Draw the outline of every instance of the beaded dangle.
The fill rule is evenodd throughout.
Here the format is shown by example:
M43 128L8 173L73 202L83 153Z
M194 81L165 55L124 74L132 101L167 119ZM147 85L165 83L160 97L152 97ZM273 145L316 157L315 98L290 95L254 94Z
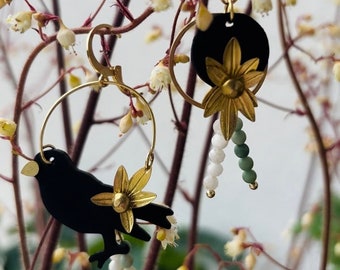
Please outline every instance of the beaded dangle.
M256 181L257 177L257 175L253 168L254 163L252 158L248 156L250 151L248 146L245 142L247 137L245 132L242 130L243 124L242 119L238 118L234 133L233 134L231 139L234 144L235 144L234 148L234 152L237 157L239 157L239 161L238 163L239 167L243 170L242 177L243 180L247 183L248 183L250 188L254 190L255 189L257 189L258 185Z
M212 138L212 148L209 154L209 162L206 176L203 182L208 197L213 197L218 184L217 177L221 175L223 168L221 164L225 157L223 150L227 145L229 140L233 141L235 145L234 153L240 158L239 167L243 170L242 179L248 183L251 189L257 189L256 174L253 168L253 161L249 156L249 147L245 144L246 136L242 128L242 122L238 115L240 111L249 121L255 121L255 108L257 104L256 94L262 85L266 75L269 55L269 44L265 31L255 20L248 15L234 12L233 6L236 0L221 0L225 7L225 13L210 14L208 19L204 18L206 23L202 24L199 17L185 25L174 40L169 52L169 69L172 81L177 90L187 102L204 110L204 118L219 113L219 121L214 122L214 130L215 134ZM174 59L176 50L186 32L195 25L196 32L192 42L191 51L191 62L197 74L210 88L200 102L187 95L178 82L174 70L175 63Z

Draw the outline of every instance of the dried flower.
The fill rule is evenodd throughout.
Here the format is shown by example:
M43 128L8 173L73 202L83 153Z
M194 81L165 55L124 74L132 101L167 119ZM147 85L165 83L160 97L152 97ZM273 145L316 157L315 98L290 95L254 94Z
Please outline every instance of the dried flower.
M270 0L252 0L252 6L254 11L260 13L268 13L271 9L272 11L272 1Z
M170 84L171 84L171 78L170 73L168 67L164 65L162 61L156 65L152 71L150 76L150 80L149 84L151 89L155 91L160 91L164 88L168 89Z
M199 6L196 18L196 25L198 29L202 31L206 31L209 27L211 23L213 20L213 16L209 11L205 5L200 1L199 4Z
M59 24L60 26L59 30L57 34L57 39L61 46L65 48L67 50L69 50L69 47L73 47L75 43L75 34L72 30L68 28L63 24L62 20L59 20Z
M150 0L150 4L151 6L154 10L154 11L158 12L163 11L167 9L171 6L172 3L171 0Z
M19 12L13 16L11 15L8 16L6 20L6 23L10 25L10 27L13 31L23 33L29 29L30 29L32 22L32 14L35 12L31 11L22 11L20 12Z
M14 135L16 131L17 125L14 121L6 119L0 118L0 136L9 137L7 138L12 138Z
M161 242L163 249L166 249L167 245L173 246L177 246L178 245L174 242L179 239L178 231L177 226L177 222L175 217L173 216L167 216L167 218L171 224L171 228L170 229L160 228L157 231L156 236L157 240L161 241Z
M130 233L134 224L134 217L132 209L142 207L152 202L156 198L156 194L149 192L142 191L142 190L148 182L151 175L151 168L148 169L144 168L138 170L131 178L129 182L128 177L126 170L124 166L120 166L117 171L114 180L113 193L100 193L92 197L91 200L94 204L101 206L112 206L115 211L120 214L120 219L123 226L126 232Z
M250 59L241 65L241 51L240 46L236 38L232 38L228 43L223 54L223 63L221 64L214 59L209 57L206 58L206 65L208 76L215 86L206 94L202 102L204 109L204 117L210 116L220 111L220 122L221 130L225 140L229 140L235 129L239 111L251 121L255 121L255 112L254 108L257 104L256 98L253 92L249 88L253 87L259 83L265 76L264 72L256 71L259 62L258 58Z

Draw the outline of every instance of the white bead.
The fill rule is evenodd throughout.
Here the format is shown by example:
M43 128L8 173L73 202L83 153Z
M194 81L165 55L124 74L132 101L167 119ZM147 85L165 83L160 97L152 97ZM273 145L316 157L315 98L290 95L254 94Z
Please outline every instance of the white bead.
M210 176L206 176L203 181L203 183L204 187L208 190L215 190L217 188L218 184L218 179L215 177Z
M207 174L210 176L216 177L222 174L223 170L223 166L222 165L218 163L219 164L214 163L210 163L208 166L207 170Z
M212 143L213 147L220 149L222 149L226 147L228 143L228 141L226 141L222 135L216 134L212 137L211 141L211 145Z
M220 125L220 122L218 118L213 124L213 129L216 134L220 134L221 135L222 133Z
M222 149L214 148L212 150L211 149L209 153L209 157L211 161L211 162L216 163L220 163L224 160L225 156L225 154L223 150Z

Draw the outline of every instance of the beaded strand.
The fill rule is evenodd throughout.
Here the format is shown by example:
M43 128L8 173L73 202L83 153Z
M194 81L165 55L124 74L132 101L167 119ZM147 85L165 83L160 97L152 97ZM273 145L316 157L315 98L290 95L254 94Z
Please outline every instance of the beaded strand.
M223 169L222 163L225 158L224 148L228 145L228 141L225 140L221 131L219 118L213 124L214 135L211 140L212 147L209 153L209 163L207 169L207 174L203 180L203 184L206 190L207 197L212 198L215 196L215 190L218 186L218 176L222 175ZM234 152L237 157L239 157L238 165L242 171L243 169L242 178L247 184L248 182L250 188L254 190L258 188L258 183L256 182L257 176L256 172L253 169L254 163L252 158L248 156L250 151L248 146L245 142L247 137L245 132L242 130L243 124L242 120L238 118L234 133L231 138L232 142L235 144L234 148Z
M203 184L206 190L207 197L211 198L215 196L215 190L218 185L218 181L217 177L221 175L223 171L223 167L221 164L224 160L225 156L224 149L229 142L225 140L221 131L219 118L213 123L214 134L211 141L212 148L209 153L209 164L207 168L207 174L203 180Z
M242 130L243 124L242 119L238 118L235 130L231 138L232 142L235 144L234 151L235 155L240 158L238 163L240 168L243 170L242 177L243 180L247 183L248 183L250 188L254 190L257 189L258 185L256 181L257 177L257 175L253 168L254 163L252 158L248 156L249 154L249 148L247 144L245 144L246 138L247 138L246 133Z

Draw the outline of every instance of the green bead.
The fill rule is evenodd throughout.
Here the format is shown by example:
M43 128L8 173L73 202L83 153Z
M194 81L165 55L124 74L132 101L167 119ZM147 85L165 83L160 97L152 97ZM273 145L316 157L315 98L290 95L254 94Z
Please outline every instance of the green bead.
M252 158L250 157L247 157L239 159L239 166L242 170L247 171L251 170L253 167L254 163Z
M233 142L235 144L239 145L244 144L244 143L246 140L246 133L242 130L238 130L240 131L235 131L232 136L231 139Z
M250 183L251 184L255 182L257 178L257 175L255 171L254 170L250 170L248 171L244 171L242 174L242 178L246 183Z
M242 129L243 125L243 121L239 118L238 117L235 129L235 131L238 131Z
M244 158L248 156L249 152L249 148L246 144L243 144L239 145L235 145L234 150L234 154L235 152L236 156L240 158Z

